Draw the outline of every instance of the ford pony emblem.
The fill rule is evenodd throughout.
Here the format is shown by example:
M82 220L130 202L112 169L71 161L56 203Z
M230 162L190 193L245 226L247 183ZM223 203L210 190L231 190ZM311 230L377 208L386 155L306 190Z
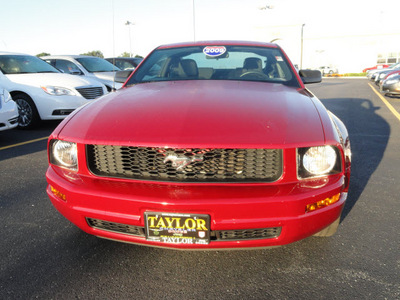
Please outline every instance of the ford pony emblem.
M204 159L203 155L199 154L193 155L194 156L189 156L174 154L169 154L164 160L163 162L166 163L170 161L172 163L172 167L176 168L177 171L183 171L184 173L184 168L190 164L194 162L200 162L204 160Z

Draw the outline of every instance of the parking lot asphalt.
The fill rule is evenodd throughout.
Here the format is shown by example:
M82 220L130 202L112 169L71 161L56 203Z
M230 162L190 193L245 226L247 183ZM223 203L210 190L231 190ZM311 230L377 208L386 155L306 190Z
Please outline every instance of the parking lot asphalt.
M329 78L308 87L324 104L346 124L350 134L353 154L350 191L337 234L329 238L311 237L299 242L281 247L268 249L229 251L180 251L145 247L100 239L82 232L58 213L47 198L45 174L47 166L46 138L59 122L45 122L37 129L28 131L14 130L0 133L0 168L1 172L0 195L0 299L178 299L400 299L400 258L399 254L400 186L400 121L376 93L366 78L358 79ZM396 98L384 98L400 113L400 101Z

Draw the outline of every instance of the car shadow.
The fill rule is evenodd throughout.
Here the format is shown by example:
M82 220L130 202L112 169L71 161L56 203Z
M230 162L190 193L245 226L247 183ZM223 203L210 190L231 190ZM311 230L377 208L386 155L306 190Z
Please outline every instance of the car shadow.
M352 152L352 172L350 182L349 194L342 214L342 220L348 215L353 208L360 197L372 175L380 164L386 149L390 135L390 126L385 120L375 112L381 108L372 105L374 104L369 99L356 98L337 98L333 99L320 99L328 110L329 110L341 119L347 127L350 137Z
M385 95L386 97L392 99L396 100L400 100L400 95Z

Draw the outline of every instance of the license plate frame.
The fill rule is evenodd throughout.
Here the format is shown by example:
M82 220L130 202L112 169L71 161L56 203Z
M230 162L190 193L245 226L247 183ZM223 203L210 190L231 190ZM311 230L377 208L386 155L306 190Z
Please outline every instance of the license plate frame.
M191 245L206 244L210 244L210 216L206 214L193 214L177 213L155 212L149 211L144 213L145 225L145 232L146 240L170 244L186 244Z

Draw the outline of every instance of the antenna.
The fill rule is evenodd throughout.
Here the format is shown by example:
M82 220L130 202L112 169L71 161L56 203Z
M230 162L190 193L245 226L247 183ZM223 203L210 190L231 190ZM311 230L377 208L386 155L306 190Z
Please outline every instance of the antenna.
M112 0L112 22L113 34L112 32L113 38L113 57L115 57L115 23L114 4L114 0ZM115 91L115 80L116 70L117 69L113 68L113 74L114 72L113 81L113 89L111 90Z
M195 0L192 0L192 4L193 18L193 38L194 42L196 41L195 24Z

